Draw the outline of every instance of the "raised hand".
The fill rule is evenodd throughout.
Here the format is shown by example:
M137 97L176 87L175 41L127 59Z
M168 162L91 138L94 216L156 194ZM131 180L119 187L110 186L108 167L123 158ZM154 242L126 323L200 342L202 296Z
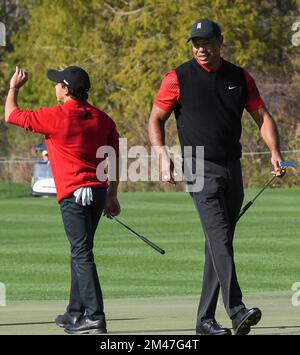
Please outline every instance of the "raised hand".
M12 77L10 81L10 88L14 88L18 89L22 87L26 82L27 81L29 76L27 72L26 72L21 68L17 66L16 69L16 70Z

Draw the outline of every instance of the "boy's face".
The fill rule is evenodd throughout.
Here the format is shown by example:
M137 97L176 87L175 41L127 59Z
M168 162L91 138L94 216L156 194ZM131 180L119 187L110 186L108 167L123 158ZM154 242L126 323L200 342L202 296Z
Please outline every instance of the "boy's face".
M67 87L63 87L62 84L63 83L57 83L55 87L57 101L60 102L65 102L68 97L69 97L69 91Z

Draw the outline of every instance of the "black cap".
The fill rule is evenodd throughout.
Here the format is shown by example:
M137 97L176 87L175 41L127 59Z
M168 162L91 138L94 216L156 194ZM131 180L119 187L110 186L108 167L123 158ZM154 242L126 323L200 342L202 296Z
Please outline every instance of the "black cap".
M57 83L63 83L67 85L70 89L76 92L84 91L87 92L90 88L90 80L88 75L86 71L79 67L75 66L70 66L61 71L50 69L47 74L48 78L53 81Z
M216 23L206 18L205 19L199 20L192 26L191 33L188 39L189 42L192 38L200 37L203 38L208 38L217 37L221 35L221 30L220 26Z

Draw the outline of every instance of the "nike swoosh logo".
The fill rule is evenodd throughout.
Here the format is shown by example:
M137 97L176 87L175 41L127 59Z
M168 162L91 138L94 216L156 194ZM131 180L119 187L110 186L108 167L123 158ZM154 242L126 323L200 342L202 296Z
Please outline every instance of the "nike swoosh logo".
M235 88L237 88L237 86L231 86L233 87L229 86L228 89L231 90Z

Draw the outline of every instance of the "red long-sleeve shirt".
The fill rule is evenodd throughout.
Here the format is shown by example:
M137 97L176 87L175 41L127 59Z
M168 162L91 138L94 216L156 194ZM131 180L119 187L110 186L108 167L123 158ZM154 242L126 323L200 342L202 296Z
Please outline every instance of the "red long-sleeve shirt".
M154 104L160 108L165 111L172 111L180 100L180 88L178 79L175 70L167 72L162 82L159 90L155 99ZM246 103L245 107L249 113L257 110L265 105L259 93L258 89L254 80L250 74L244 69L244 74L246 82L248 94ZM212 70L205 66L198 63L200 65L208 72L212 72ZM222 60L219 64L222 65Z
M96 153L99 147L106 145L114 148L117 157L119 153L119 136L114 121L105 113L87 103L85 103L89 116L84 117L83 102L75 100L69 100L65 104L47 108L42 108L34 111L15 109L11 114L8 120L8 123L19 126L29 131L36 133L44 134L57 192L57 198L58 202L65 198L70 197L79 187L107 187L107 181L98 181L96 174L97 165L104 159L96 158Z

